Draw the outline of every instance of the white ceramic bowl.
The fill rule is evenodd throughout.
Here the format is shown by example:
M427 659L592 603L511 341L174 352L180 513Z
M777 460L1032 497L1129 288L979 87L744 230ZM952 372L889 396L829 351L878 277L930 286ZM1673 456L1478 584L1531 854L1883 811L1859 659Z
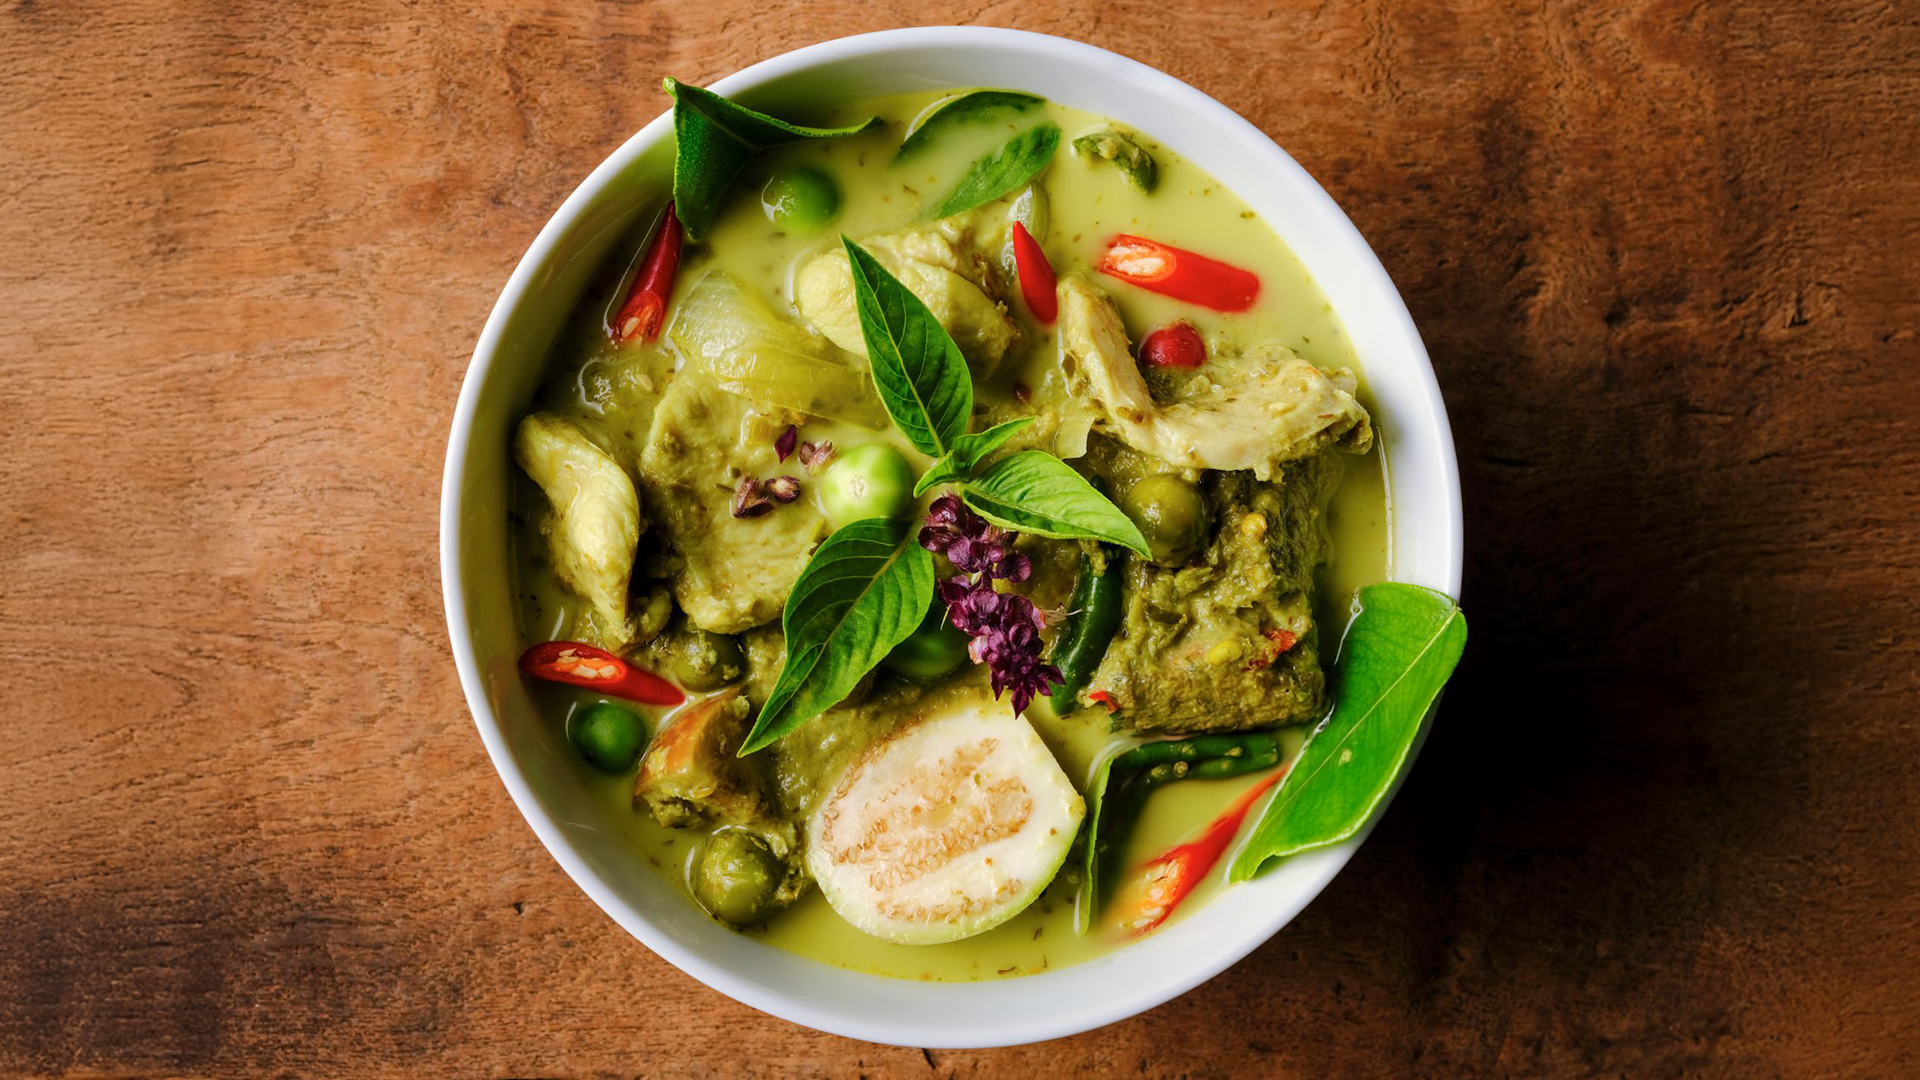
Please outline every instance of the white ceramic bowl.
M667 877L629 853L580 783L556 726L538 716L514 666L522 645L515 622L505 514L510 430L530 398L556 332L589 278L635 217L665 200L673 152L670 117L662 115L619 148L578 187L543 229L505 286L479 339L455 412L444 480L441 525L443 591L457 668L480 734L506 788L542 843L596 903L646 946L701 982L755 1008L816 1029L878 1042L946 1049L1006 1045L1064 1036L1123 1019L1182 994L1239 960L1281 928L1325 886L1363 840L1284 861L1252 882L1227 889L1200 912L1128 947L1084 964L1025 978L977 983L926 983L861 974L808 960L723 928L704 916ZM1426 352L1396 289L1360 234L1316 182L1260 131L1211 97L1154 69L1084 43L1011 30L943 27L882 32L826 42L767 60L713 84L713 90L777 114L810 103L944 87L997 86L1023 89L1145 130L1235 190L1301 257L1345 322L1377 403L1376 421L1389 453L1393 577L1458 594L1462 563L1462 517L1457 470L1445 410Z

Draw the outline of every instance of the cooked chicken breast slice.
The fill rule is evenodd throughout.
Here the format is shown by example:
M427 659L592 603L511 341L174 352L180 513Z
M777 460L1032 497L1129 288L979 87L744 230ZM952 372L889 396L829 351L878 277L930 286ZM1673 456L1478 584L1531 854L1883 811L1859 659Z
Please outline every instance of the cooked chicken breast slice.
M542 527L550 540L552 568L559 580L591 606L593 644L618 650L634 637L629 615L628 594L638 538L646 528L637 491L626 469L579 425L557 415L542 412L527 415L519 424L514 443L514 458L545 494L553 511Z
M1271 478L1281 463L1308 456L1330 446L1357 453L1371 446L1370 417L1353 396L1357 381L1348 369L1325 372L1284 346L1272 342L1234 359L1216 361L1226 379L1187 399L1164 405L1153 399L1132 355L1123 322L1111 297L1082 275L1068 275L1058 284L1061 361L1069 391L1096 404L1104 416L1095 425L1141 452L1178 465L1227 471L1251 470L1261 479Z
M668 573L676 601L694 626L715 633L739 633L777 618L815 546L827 531L824 517L807 499L777 507L761 516L741 518L731 512L735 488L741 478L777 475L776 435L790 423L804 419L797 413L767 408L719 388L699 373L681 372L660 398L640 461L640 479L657 526L669 546Z

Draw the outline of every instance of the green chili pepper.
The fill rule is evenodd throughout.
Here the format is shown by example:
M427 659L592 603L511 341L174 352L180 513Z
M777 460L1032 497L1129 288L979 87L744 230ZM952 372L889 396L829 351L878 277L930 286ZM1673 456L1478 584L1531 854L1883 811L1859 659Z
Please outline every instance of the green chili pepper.
M1069 602L1067 621L1056 641L1049 660L1062 674L1062 682L1053 689L1050 699L1056 712L1063 716L1080 708L1079 697L1100 664L1120 625L1122 614L1122 560L1110 552L1106 558L1104 572L1096 572L1089 557L1082 554L1078 578Z
M1217 758L1231 759L1258 756L1264 752L1277 757L1279 745L1278 735L1272 732L1255 732L1244 734L1206 735L1177 740L1150 742L1131 749L1116 757L1115 768L1129 770L1171 762L1194 762Z
M1071 144L1074 151L1081 156L1100 158L1111 162L1119 168L1133 186L1146 193L1151 193L1157 185L1157 166L1152 156L1127 135L1115 129L1108 128L1075 138Z

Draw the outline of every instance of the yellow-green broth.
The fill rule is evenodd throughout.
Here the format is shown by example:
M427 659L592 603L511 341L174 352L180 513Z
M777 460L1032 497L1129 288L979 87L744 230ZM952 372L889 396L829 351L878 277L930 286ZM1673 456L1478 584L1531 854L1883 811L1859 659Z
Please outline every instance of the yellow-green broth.
M1226 316L1108 281L1133 339L1179 317L1243 343L1279 341L1323 367L1360 369L1347 336L1323 294L1297 258L1239 197L1141 131L1133 134L1158 163L1159 183L1151 195L1135 189L1112 164L1084 159L1067 149L1073 137L1108 124L1093 114L1048 103L1045 113L1064 130L1061 149L1042 179L1051 205L1043 246L1058 271L1093 265L1115 233L1134 233L1222 258L1258 273L1263 287L1253 309ZM856 239L909 226L946 193L971 160L1036 117L937 145L904 167L888 165L909 123L949 94L929 93L860 101L809 121L840 122L878 114L886 125L858 137L793 144L762 154L734 186L707 239L686 249L677 283L682 290L710 267L728 271L789 317L793 267L847 235ZM1126 939L1109 924L1081 936L1075 929L1073 860L1031 907L991 931L945 945L901 946L866 935L839 918L815 889L754 933L780 947L839 966L896 977L961 981L1028 974L1075 963L1119 947ZM612 348L607 327L645 235L638 229L618 260L588 292L555 348L534 406L593 418L636 454L646 438L654 405L678 363L668 344ZM1334 548L1315 605L1327 663L1348 620L1357 587L1389 576L1384 447L1371 453L1348 461L1328 517ZM517 583L527 641L567 638L581 608L548 571L537 529L542 496L518 475L514 504ZM1261 777L1176 783L1157 791L1122 854L1130 868L1196 835L1239 793ZM600 797L635 853L684 885L700 833L663 828L632 804L633 776L604 777L578 761L580 781ZM821 235L799 236L778 228L762 208L760 191L768 176L802 162L829 172L844 193L840 215ZM1042 702L1028 715L1083 793L1099 761L1138 740L1112 731L1097 708L1059 719ZM1028 340L1009 377L1038 387L1057 369L1057 343L1014 302ZM921 468L928 462L897 437L840 425L808 423L808 436L848 444L888 437ZM545 714L562 726L579 706L601 699L562 686L538 688ZM1189 917L1225 884L1226 857L1172 916ZM653 731L671 720L670 711L643 709ZM1287 738L1288 761L1297 753L1305 733L1297 728Z

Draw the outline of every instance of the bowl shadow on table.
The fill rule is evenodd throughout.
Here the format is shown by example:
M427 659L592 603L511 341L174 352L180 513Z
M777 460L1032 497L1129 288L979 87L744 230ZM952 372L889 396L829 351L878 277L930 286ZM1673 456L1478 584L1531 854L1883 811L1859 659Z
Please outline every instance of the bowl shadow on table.
M1769 704L1753 687L1754 664L1731 644L1756 639L1763 615L1745 604L1739 574L1716 568L1714 530L1778 491L1742 490L1739 471L1708 472L1687 445L1688 405L1645 391L1615 396L1608 406L1569 390L1561 365L1510 355L1452 355L1447 315L1414 311L1429 331L1454 418L1466 499L1468 649L1415 771L1367 844L1320 898L1272 941L1212 985L1141 1018L1156 1043L1223 1009L1247 1015L1243 1032L1273 1031L1273 1018L1320 1018L1462 1067L1490 1067L1517 1044L1579 1060L1696 1061L1735 1026L1725 995L1705 986L1720 924L1778 890L1750 861L1780 830L1786 793L1805 789L1804 730L1784 715L1761 719ZM1669 367L1691 359L1672 352L1625 362ZM1256 1051L1293 1039L1248 1034Z

